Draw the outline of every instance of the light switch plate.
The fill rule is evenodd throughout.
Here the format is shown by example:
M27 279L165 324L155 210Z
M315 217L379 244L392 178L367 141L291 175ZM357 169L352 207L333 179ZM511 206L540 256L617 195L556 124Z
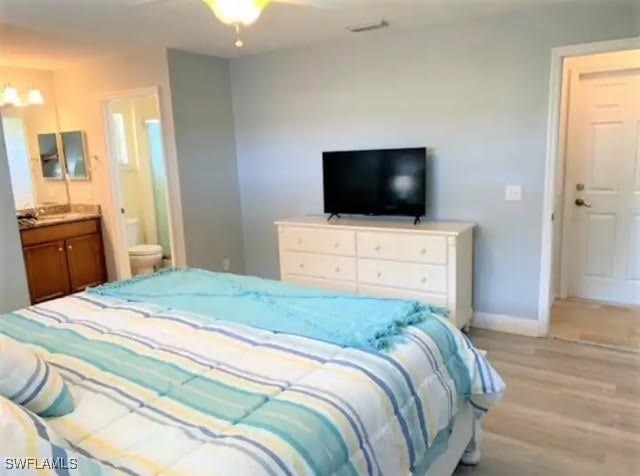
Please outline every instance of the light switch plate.
M522 189L521 185L508 185L505 189L505 201L522 201Z

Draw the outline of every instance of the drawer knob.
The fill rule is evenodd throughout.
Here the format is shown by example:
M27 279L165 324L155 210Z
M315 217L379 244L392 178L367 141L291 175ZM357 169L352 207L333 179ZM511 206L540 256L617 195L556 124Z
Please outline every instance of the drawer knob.
M59 247L58 250L59 252L63 252L63 248L61 247Z
M338 248L340 245L339 241L338 243L337 241L334 245L335 248Z
M336 273L339 273L340 271L340 267L336 267L335 270Z
M424 276L421 280L421 281L423 284L427 282L427 278L425 277Z
M304 264L302 263L298 265L300 266L299 267L302 269L304 269Z
M71 250L73 249L72 245L68 245L68 249Z
M302 240L300 237L298 240L298 244L301 245L302 244Z
M422 249L421 251L421 255L425 255L426 253L426 249Z
M377 277L380 278L381 278L382 274L381 272L377 272Z
M375 251L379 251L381 250L381 246L379 245L375 247Z

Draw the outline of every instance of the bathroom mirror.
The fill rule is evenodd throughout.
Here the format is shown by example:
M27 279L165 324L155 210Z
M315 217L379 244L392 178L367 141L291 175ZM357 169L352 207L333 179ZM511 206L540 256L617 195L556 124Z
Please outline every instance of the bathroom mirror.
M32 84L41 89L44 97L45 104L28 104L25 98L20 106L0 106L0 126L2 127L16 211L31 209L46 205L69 205L68 183L64 176L64 166L61 162L61 147L59 143L58 113L56 104L51 101L54 95L51 87L31 71L18 68L5 68L0 65L0 77L12 82L21 91L27 91ZM30 77L29 82L19 82L25 77Z
M37 135L40 162L42 170L43 178L51 180L64 180L64 173L61 159L58 147L58 138L56 133L42 133Z
M85 141L85 137L82 131L61 132L61 140L67 173L70 180L88 180L89 176L87 164Z

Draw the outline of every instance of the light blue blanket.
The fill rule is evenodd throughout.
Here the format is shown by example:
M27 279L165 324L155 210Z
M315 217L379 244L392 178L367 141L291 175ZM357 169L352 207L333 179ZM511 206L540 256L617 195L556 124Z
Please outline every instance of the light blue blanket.
M212 318L251 326L279 333L293 334L333 343L338 345L369 350L383 350L389 348L401 335L406 326L420 323L435 313L442 315L447 312L412 301L374 298L307 289L280 282L245 276L217 273L196 269L172 269L122 282L109 284L87 291L91 293L136 302L148 302L169 308L204 315Z

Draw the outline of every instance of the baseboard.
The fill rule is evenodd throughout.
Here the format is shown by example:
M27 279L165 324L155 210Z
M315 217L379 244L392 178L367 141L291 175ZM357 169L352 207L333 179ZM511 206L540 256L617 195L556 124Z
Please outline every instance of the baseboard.
M535 337L544 337L546 332L542 329L538 320L534 319L517 318L512 316L486 313L479 312L475 312L471 325L473 327L500 332Z

